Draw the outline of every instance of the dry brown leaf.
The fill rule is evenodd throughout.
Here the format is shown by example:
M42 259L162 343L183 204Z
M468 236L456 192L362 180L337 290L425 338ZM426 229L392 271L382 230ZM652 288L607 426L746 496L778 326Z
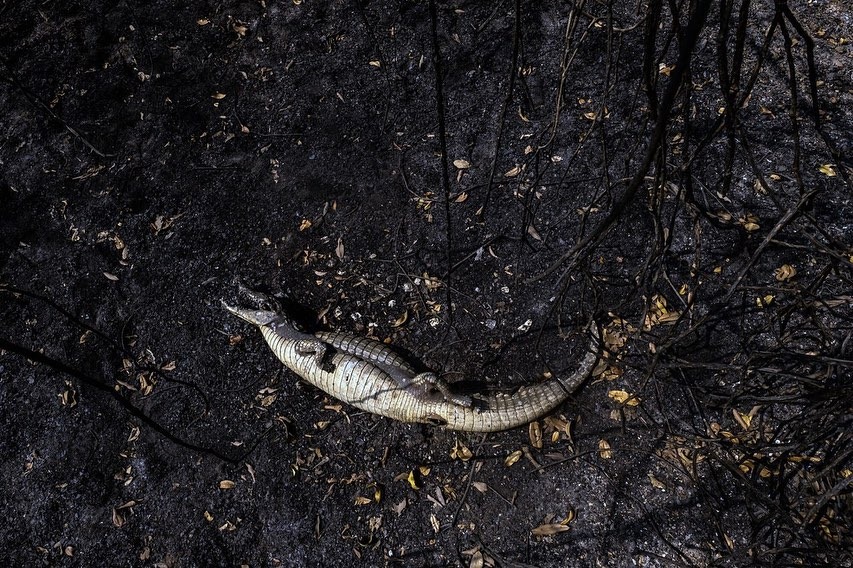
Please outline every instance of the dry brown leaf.
M668 65L664 63L660 63L659 66L659 73L665 76L669 76L674 69L675 69L675 65Z
M406 309L399 317L392 322L392 327L399 327L401 326L407 321L408 317L408 312Z
M608 393L608 397L620 404L625 404L626 406L630 406L635 407L639 405L641 401L641 399L623 390L610 390Z
M485 564L485 559L483 554L481 550L477 550L472 553L468 568L484 568Z
M541 449L543 446L543 441L542 430L538 420L537 420L530 423L529 428L529 436L531 444L534 448Z
M548 524L543 524L536 527L531 530L531 535L539 537L544 537L568 531L570 531L570 526L558 523L546 523Z
M125 523L125 518L123 514L116 508L112 508L112 521L115 526L121 528Z
M521 172L522 171L522 167L520 165L516 165L516 166L506 172L505 172L504 176L507 177L514 177L518 176Z
M538 241L542 241L542 238L538 232L533 225L534 224L530 224L527 229L527 233L533 238Z
M749 430L751 425L751 421L753 416L753 412L747 413L742 413L735 409L732 409L733 416L736 422L740 425L743 430Z
M788 264L784 264L780 267L774 271L774 276L777 281L787 281L792 279L796 276L797 272L796 268Z
M504 462L505 466L509 467L515 464L521 458L522 454L522 450L516 450L507 456Z
M420 487L417 481L414 470L410 470L410 471L407 477L407 480L411 487L416 490L420 489Z
M654 488L662 490L666 490L666 486L663 482L656 478L653 474L649 473L648 476L649 479L651 484Z
M398 503L391 506L392 510L399 515L401 514L403 510L407 507L408 503L407 499L405 497L403 500Z
M598 442L599 454L602 459L611 459L613 455L610 444L606 440L602 439Z
M462 444L457 440L451 450L450 454L453 459L458 459L462 461L466 461L470 460L473 455L471 451L466 445Z
M219 488L223 490L228 490L232 489L237 485L234 481L226 479L219 481Z
M819 167L819 171L825 175L829 177L835 177L836 173L832 164L824 164Z
M739 219L739 222L747 232L754 232L760 229L759 218L755 215L750 213Z

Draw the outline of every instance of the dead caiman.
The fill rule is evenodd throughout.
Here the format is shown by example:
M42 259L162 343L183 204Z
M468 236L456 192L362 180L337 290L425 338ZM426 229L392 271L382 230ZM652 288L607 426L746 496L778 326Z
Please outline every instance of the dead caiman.
M588 350L573 373L565 377L556 377L509 392L488 392L470 396L454 393L448 384L432 372L417 373L412 365L386 345L377 341L344 333L328 332L307 333L279 308L275 300L241 288L243 293L259 304L261 309L234 307L222 302L225 309L240 318L258 327L274 353L283 364L304 379L333 397L365 411L405 422L428 423L459 431L488 432L505 430L526 424L554 410L576 389L591 372L598 358L598 332L595 326L590 326L591 343Z

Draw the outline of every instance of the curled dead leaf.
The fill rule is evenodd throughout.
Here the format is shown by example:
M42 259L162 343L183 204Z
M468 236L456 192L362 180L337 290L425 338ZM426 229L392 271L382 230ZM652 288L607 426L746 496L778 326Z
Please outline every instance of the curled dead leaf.
M599 450L599 454L602 459L611 459L613 455L610 444L605 439L601 439L598 444Z
M465 445L461 443L457 440L454 445L450 452L450 456L454 459L458 459L462 461L466 461L470 460L473 455L470 449Z
M516 165L516 166L506 172L505 172L504 176L507 177L514 177L518 176L521 172L522 171L522 167L520 165Z
M399 327L401 326L407 321L408 317L408 310L405 310L399 317L392 322L392 327Z
M412 488L416 490L420 489L420 487L416 478L414 470L411 470L407 476L407 480L409 484Z
M777 281L787 281L792 279L796 276L797 272L796 268L788 264L784 264L780 267L774 271L774 276Z
M738 220L739 222L747 232L754 232L760 229L759 218L755 215L750 213L742 217Z
M543 446L543 441L542 430L538 420L537 420L530 423L529 428L529 436L531 444L534 448L541 449Z
M521 450L516 450L507 456L504 462L505 466L510 467L516 463L520 459L523 454Z

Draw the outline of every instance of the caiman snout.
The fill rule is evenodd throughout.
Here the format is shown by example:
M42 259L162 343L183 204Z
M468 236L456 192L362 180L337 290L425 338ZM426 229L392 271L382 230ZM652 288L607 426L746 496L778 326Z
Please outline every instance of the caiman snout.
M256 310L237 307L232 306L221 300L222 307L232 314L254 325L261 326L266 326L280 319L279 313L267 310Z

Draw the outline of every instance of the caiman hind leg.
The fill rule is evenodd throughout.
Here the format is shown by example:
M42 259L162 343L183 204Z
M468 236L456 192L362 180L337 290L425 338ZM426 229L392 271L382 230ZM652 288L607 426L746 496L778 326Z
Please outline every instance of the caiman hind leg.
M302 339L297 342L295 348L298 354L307 356L312 355L318 367L322 368L326 368L326 365L324 361L328 348L328 344L321 340L311 338L313 339Z

